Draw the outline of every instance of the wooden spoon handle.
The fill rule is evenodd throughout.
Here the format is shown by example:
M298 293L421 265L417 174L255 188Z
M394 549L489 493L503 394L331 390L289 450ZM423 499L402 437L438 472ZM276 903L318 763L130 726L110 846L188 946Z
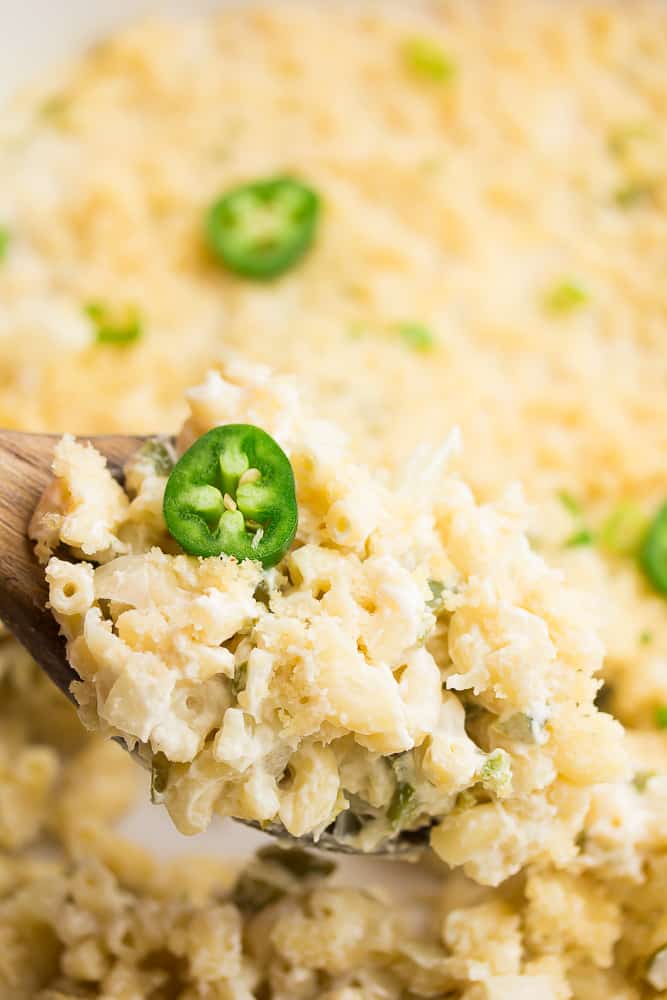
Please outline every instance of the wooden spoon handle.
M37 561L27 534L29 521L42 494L52 478L51 466L54 448L61 435L39 435L10 431L0 431L0 618L63 692L71 698L69 686L76 676L66 660L64 641L59 634L58 625L45 607L48 595L43 570ZM144 438L117 436L101 436L88 439L108 460L114 474L119 475L124 462Z

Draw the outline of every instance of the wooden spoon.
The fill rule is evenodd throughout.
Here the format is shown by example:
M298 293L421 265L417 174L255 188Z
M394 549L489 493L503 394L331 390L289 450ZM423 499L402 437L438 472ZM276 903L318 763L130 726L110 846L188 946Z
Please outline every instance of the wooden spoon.
M52 464L54 449L62 435L37 434L0 430L0 618L64 694L73 702L69 684L78 677L66 660L65 642L51 613L46 607L48 592L43 569L36 558L28 533L28 525L39 500L52 479ZM121 482L124 463L147 438L136 436L107 435L86 438L107 460L112 473ZM280 824L261 825L252 821L240 820L246 825L260 828L278 838L341 853L360 853L326 830L315 844L311 835L293 839ZM428 843L428 827L412 831L404 831L392 840L381 845L371 853L409 856L419 852Z

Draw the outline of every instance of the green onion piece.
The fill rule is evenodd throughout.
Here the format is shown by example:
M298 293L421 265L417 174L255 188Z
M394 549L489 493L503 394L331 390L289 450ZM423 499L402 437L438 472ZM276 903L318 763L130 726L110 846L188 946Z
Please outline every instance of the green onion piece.
M653 633L649 630L643 630L639 636L639 645L648 645L652 643L653 639Z
M429 328L422 324L416 323L404 323L399 325L398 330L399 334L405 343L412 349L419 352L425 352L431 350L435 344L435 340L432 332Z
M660 729L667 729L667 705L660 705L655 708L654 718L656 726Z
M593 535L589 530L585 528L573 533L565 542L565 546L569 548L587 546L592 544L594 539Z
M619 505L609 516L604 523L599 533L599 541L603 548L617 555L631 555L637 552L647 527L647 519L639 507L635 503L627 502Z
M579 284L575 280L565 279L552 287L545 295L543 301L546 311L553 316L562 316L570 314L586 304L590 298L587 291Z
M3 261L7 254L11 240L11 235L9 230L5 225L0 225L0 262Z
M312 877L319 878L327 877L333 873L336 867L334 862L310 852L297 848L285 848L270 845L259 850L257 856L261 861L275 864L286 870L291 875L298 879L304 879Z
M456 64L438 43L426 37L414 36L404 40L401 47L401 53L405 67L414 76L423 80L438 83L450 83L456 75L457 69Z
M396 828L400 826L410 808L416 793L415 788L408 783L399 781L387 811L387 817L392 826Z
M628 209L636 207L642 204L651 201L655 192L655 184L648 182L636 181L620 186L614 193L614 201L619 208Z
M96 339L98 344L124 346L135 342L143 336L143 327L138 310L135 306L126 306L120 310L112 309L100 303L94 302L87 304L84 308L85 313L92 321L96 329Z

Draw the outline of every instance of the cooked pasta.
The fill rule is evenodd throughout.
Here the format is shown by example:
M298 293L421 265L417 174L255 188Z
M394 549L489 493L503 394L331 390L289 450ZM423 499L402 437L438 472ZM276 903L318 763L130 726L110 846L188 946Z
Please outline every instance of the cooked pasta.
M0 635L0 997L15 1000L218 998L386 1000L448 995L465 1000L641 1000L667 996L667 695L665 598L639 562L638 547L667 493L665 329L667 14L663 0L434 0L316 4L298 1L227 9L207 18L153 19L125 28L36 83L0 112L0 423L29 430L176 434L179 453L215 423L240 418L264 428L288 450L299 488L300 535L274 571L222 559L195 564L165 532L161 496L175 453L164 439L135 457L117 486L94 451L67 437L58 449L54 486L39 513L39 554L48 566L51 601L82 679L77 692L85 725L156 749L153 788L183 829L200 829L215 809L314 832L364 806L368 844L386 837L388 813L419 803L414 822L439 817L433 829L433 898L392 897L326 880L321 858L300 877L265 856L237 876L221 858L160 863L111 831L135 800L138 767L116 744L84 731L74 711L6 632ZM312 241L294 242L271 282L244 278L213 252L203 226L212 205L247 182L287 176L316 193L320 208ZM313 631L336 714L304 665L293 683L285 653L294 620L297 646ZM360 684L380 662L385 685L352 696L342 663L358 663ZM268 750L288 733L287 751L273 760ZM279 702L288 713L268 724L265 712Z

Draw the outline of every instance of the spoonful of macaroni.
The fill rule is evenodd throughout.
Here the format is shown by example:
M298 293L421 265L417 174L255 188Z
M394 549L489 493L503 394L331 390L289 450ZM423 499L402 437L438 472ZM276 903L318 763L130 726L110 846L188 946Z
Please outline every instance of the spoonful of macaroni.
M177 438L100 437L86 440L4 432L0 433L0 616L62 690L75 701L84 726L121 741L151 772L151 794L185 835L205 830L214 814L230 816L269 832L340 851L382 853L413 851L430 843L442 858L483 882L496 883L531 859L572 852L590 786L625 773L620 726L593 705L602 648L576 596L532 549L523 532L523 504L515 490L494 504L480 505L464 482L446 470L449 449L421 453L395 486L350 459L342 433L307 412L285 379L246 369L212 374L187 396L192 414Z

